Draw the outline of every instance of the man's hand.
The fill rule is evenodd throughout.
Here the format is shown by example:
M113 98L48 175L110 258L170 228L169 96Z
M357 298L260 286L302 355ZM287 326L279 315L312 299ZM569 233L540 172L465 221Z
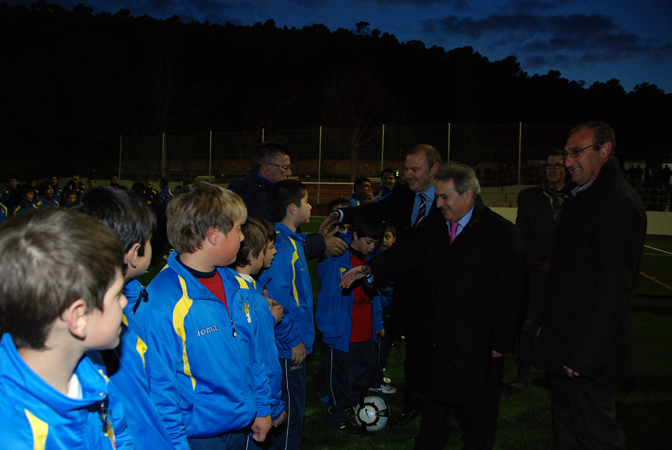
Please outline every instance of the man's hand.
M494 350L492 350L492 358L500 358L504 355L503 354L498 352Z
M349 289L353 283L359 279L363 278L371 272L370 266L364 264L353 268L344 273L341 280L341 286L345 289Z
M280 425L285 422L287 416L287 412L288 411L284 410L283 411L279 417L271 423L274 428L276 428Z
M320 233L326 236L327 232L328 229L337 222L341 215L337 212L330 212L325 218L321 225L320 224L319 233Z
M256 417L251 427L252 431L252 436L255 441L260 442L264 442L266 436L272 425L272 420L270 415L263 417Z
M338 227L336 227L324 237L326 246L325 254L333 257L337 257L343 255L348 248L348 245L339 238L334 235L338 231Z
M570 379L581 376L580 375L580 374L571 369L566 366L563 366L563 367L566 371L567 374Z
M385 337L385 331L386 330L382 329L377 332L380 337Z
M305 359L307 355L307 351L305 346L303 342L301 342L296 346L291 348L292 356L291 360L294 364L298 365L302 363Z
M284 305L278 305L276 301L269 298L268 296L267 289L263 289L263 295L266 299L269 305L270 310L272 314L275 319L275 327L281 322L284 317Z

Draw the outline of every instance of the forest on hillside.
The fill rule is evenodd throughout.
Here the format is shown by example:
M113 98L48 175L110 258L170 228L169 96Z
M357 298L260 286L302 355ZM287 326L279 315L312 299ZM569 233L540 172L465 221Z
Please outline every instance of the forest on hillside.
M400 42L394 35L358 23L356 31L330 30L320 23L300 29L277 27L272 19L250 26L194 22L186 23L176 16L164 20L134 15L128 10L96 14L83 3L71 10L41 1L29 7L0 3L0 157L4 161L20 158L116 159L120 135L187 135L210 132L236 132L266 129L299 129L321 126L356 130L377 125L427 126L441 124L484 125L521 123L550 126L568 126L596 118L609 122L617 132L620 148L642 157L670 156L672 147L666 132L672 120L672 95L644 81L628 93L616 78L588 86L583 82L564 79L559 71L530 76L521 69L515 55L499 61L490 61L470 46L448 50L438 47L427 48L421 41Z

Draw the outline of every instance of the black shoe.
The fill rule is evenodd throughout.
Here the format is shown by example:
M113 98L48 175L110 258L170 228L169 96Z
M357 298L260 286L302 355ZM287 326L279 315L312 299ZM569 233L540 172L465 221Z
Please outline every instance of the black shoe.
M422 413L416 410L404 410L402 414L395 419L394 424L397 426L403 426L407 425L413 421L417 417Z
M510 391L514 393L521 393L525 391L527 387L531 386L531 379L530 375L524 375L518 374L516 378L510 385Z
M346 420L339 425L339 431L341 431L349 435L357 435L362 433L363 431L361 428L353 424L350 420Z

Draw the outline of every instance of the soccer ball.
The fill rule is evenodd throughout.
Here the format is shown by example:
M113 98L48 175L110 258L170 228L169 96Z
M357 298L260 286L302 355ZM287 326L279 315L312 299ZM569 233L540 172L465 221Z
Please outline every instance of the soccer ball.
M357 405L355 412L355 419L358 425L367 431L374 432L382 430L386 425L389 418L389 409L385 402L382 398L375 396L369 396L364 399L363 405Z

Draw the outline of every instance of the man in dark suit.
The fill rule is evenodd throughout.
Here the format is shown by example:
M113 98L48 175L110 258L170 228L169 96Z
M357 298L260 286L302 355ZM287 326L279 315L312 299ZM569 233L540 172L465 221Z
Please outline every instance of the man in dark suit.
M536 186L525 189L519 193L516 223L521 235L524 253L529 275L529 294L526 315L518 345L517 360L517 377L510 386L511 392L523 392L531 383L531 375L533 371L534 349L539 319L544 299L552 252L554 247L556 224L562 210L567 194L563 161L557 151L553 151L547 157L545 165L545 177L541 186Z
M524 311L527 288L527 274L518 232L513 224L484 206L480 196L480 187L474 171L466 165L451 163L439 170L436 176L437 209L427 219L421 230L409 241L394 246L366 264L346 272L343 278L344 288L368 273L373 273L375 282L381 284L411 271L420 274L415 283L426 285L426 296L414 298L414 308L422 312L425 339L420 343L432 364L425 364L424 390L425 398L421 423L415 445L416 449L442 449L447 442L453 418L460 424L466 449L491 449L494 445L498 414L503 354L514 350Z
M577 187L572 190L558 225L557 238L548 281L546 301L541 318L535 366L551 374L553 416L558 449L598 448L603 449L626 449L623 431L616 421L615 397L622 381L632 375L633 339L632 308L634 284L638 275L646 231L646 215L640 196L622 177L618 161L614 156L615 138L613 130L605 122L588 122L572 129L562 154L565 165Z
M397 243L401 243L410 239L422 226L436 204L435 197L434 177L441 164L441 156L434 147L424 144L417 144L407 154L405 165L405 185L395 187L391 194L380 201L352 208L337 209L325 218L320 231L325 233L327 228L335 223L351 223L354 218L364 210L375 212L381 220L385 220L393 224L397 230ZM395 419L394 423L399 426L407 425L422 412L422 390L424 366L429 360L422 355L423 347L418 344L423 340L424 326L422 319L423 312L417 309L414 303L417 298L422 297L423 286L417 284L417 274L411 273L395 281L390 319L390 331L392 339L399 338L403 332L406 339L404 406L402 414Z

